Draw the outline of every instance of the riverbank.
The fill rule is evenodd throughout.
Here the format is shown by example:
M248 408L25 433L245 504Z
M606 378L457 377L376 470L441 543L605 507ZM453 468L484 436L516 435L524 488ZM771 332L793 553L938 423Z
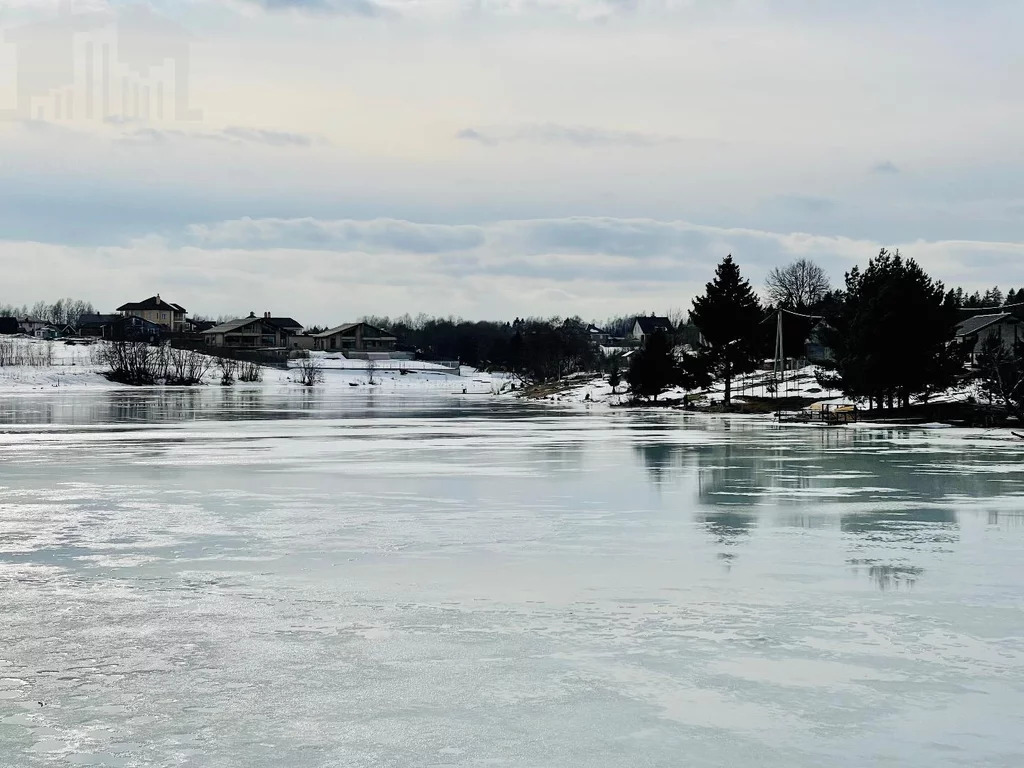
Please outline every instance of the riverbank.
M926 402L913 402L909 408L875 411L866 410L865 403L845 398L839 391L823 388L817 383L813 366L788 372L785 385L779 397L768 394L764 372L739 377L733 382L731 406L724 407L724 386L720 383L703 390L668 389L655 400L635 401L624 382L613 388L605 374L586 374L525 388L516 395L524 398L555 404L646 410L655 409L671 409L697 413L758 416L774 419L779 412L795 417L815 409L857 408L856 421L885 426L925 426L934 425L970 428L994 428L1021 431L1024 427L1014 419L979 401L972 387L953 389L932 397Z
M425 361L375 361L372 365L363 360L348 360L341 356L313 353L320 368L320 380L315 387L356 389L368 386L383 392L429 392L482 395L497 394L511 389L512 379L506 374L481 372L466 366L460 367L457 374L452 372L452 367ZM41 393L58 389L93 390L140 389L134 386L111 381L104 375L105 366L97 361L104 342L72 343L13 337L7 340L15 346L9 364L0 364L0 396L7 394ZM292 361L287 369L264 367L262 382L236 383L230 386L254 388L304 387L296 369L297 361ZM221 386L220 374L210 357L210 369L199 386ZM159 388L162 384L146 385Z

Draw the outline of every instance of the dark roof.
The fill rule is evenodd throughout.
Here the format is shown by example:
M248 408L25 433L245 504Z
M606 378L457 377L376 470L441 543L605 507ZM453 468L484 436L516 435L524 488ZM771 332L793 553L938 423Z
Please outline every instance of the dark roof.
M957 325L956 334L959 337L971 336L992 325L1005 321L1016 323L1020 322L1016 317L1008 313L995 313L997 314L978 315L962 321Z
M268 318L270 322L279 327L287 330L292 329L302 329L304 326L293 318L287 317L271 317Z
M343 324L314 335L315 338L325 338L351 330L361 325L378 333L374 338L393 339L398 340L390 332L362 322L354 322Z
M151 310L163 310L179 312L187 312L184 308L179 305L170 303L156 295L140 302L129 302L117 308L118 312L128 311Z
M163 327L158 324L140 317L124 317L120 315L100 314L95 315L82 315L79 320L78 330L85 329L126 324L134 326L141 326L153 330L158 330Z
M90 327L97 327L114 323L124 319L118 315L90 314L85 314L80 316L79 321L79 328Z
M645 316L637 316L636 321L640 326L641 330L645 335L654 333L660 331L672 332L672 325L668 317Z
M209 328L201 333L229 333L258 322L272 326L282 331L288 332L289 328L277 322L272 318L258 317L254 315L247 316L249 317L235 319Z

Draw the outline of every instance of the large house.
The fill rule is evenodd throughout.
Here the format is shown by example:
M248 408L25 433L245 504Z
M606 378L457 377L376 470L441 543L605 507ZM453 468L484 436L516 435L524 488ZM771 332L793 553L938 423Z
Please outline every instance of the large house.
M269 316L257 317L254 313L250 313L249 317L233 320L215 326L201 333L207 345L215 347L229 347L254 349L265 348L279 348L288 347L290 332L273 322Z
M187 311L179 305L167 302L158 294L140 302L131 302L118 307L117 312L124 317L138 317L161 326L173 332L185 332L186 318Z
M158 324L137 316L124 316L116 314L94 314L81 316L78 325L78 334L84 337L92 337L115 341L144 341L152 343L158 341L167 329Z
M387 331L362 322L344 324L318 334L313 335L315 349L326 351L355 352L391 352L396 348L397 338Z
M1019 341L1024 341L1024 323L1012 314L1002 312L984 315L977 315L962 321L956 326L956 339L966 345L969 351L971 365L976 364L978 356L986 340L993 337L999 338L1007 347L1011 347Z
M631 336L642 344L646 342L647 337L659 332L665 333L670 336L673 332L673 327L671 321L666 317L659 317L653 316L638 316L635 320Z
M39 338L54 338L57 334L57 329L48 321L29 316L18 319L20 333Z

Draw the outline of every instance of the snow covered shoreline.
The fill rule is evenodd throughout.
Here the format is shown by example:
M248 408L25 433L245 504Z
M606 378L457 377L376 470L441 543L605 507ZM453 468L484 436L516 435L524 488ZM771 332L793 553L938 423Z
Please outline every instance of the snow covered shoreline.
M625 382L613 389L606 375L594 374L571 377L559 382L524 391L510 374L481 372L463 365L456 376L448 366L424 361L376 361L369 367L366 360L352 360L339 356L318 356L323 378L313 389L339 394L374 392L384 394L457 396L465 395L499 397L504 400L519 398L532 402L570 408L603 409L631 405ZM40 396L62 392L136 391L191 388L161 384L135 386L107 380L95 353L99 344L70 344L17 337L16 341L28 354L22 356L35 364L0 365L0 397L33 395ZM699 408L685 410L691 415L773 421L774 413L720 413L703 407L724 397L722 383L702 392L689 392L677 388L666 391L660 399L677 403L667 408L680 411L684 397L698 398ZM850 402L839 393L819 388L811 367L786 373L785 397L836 405ZM259 390L272 394L286 390L307 391L293 366L287 370L265 367L262 381L229 385L240 390ZM769 396L763 372L737 378L733 387L733 400L741 406L747 397L762 398ZM916 429L942 429L974 436L978 428L955 427L945 423L906 424ZM203 383L192 388L222 388L217 371L211 369ZM950 392L932 402L956 402L967 397L967 392ZM862 419L856 427L893 427L899 425ZM985 431L1016 440L1010 427ZM651 407L639 403L638 411ZM786 424L796 428L809 424Z
M463 366L456 376L448 366L422 361L375 361L369 366L365 360L349 360L339 356L320 356L321 380L315 387L348 391L366 387L382 392L431 393L444 394L449 393L483 395L498 394L511 388L512 380L507 374L489 374ZM12 337L18 351L17 361L30 360L10 365L0 365L0 396L72 390L81 391L164 389L164 384L136 386L111 381L103 374L104 366L98 362L96 352L104 342L85 344ZM293 366L287 370L265 367L262 382L232 384L238 387L272 389L287 387L305 388ZM199 386L221 386L218 372L212 368Z

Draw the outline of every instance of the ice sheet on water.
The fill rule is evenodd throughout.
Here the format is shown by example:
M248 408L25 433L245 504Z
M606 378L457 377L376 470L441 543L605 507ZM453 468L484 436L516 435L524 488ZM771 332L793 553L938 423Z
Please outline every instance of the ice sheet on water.
M385 410L371 398L320 398L282 418L272 398L246 404L209 389L180 409L168 401L145 404L163 425L114 426L118 400L75 402L75 412L96 414L108 427L51 426L0 431L0 588L4 596L0 673L0 752L23 764L228 765L675 765L852 766L885 763L942 765L955 753L961 761L1011 765L1020 755L1024 650L1018 627L1024 518L1009 514L1020 493L986 466L1017 467L1020 446L972 439L918 452L929 438L902 431L779 432L750 420L702 420L679 414L559 414L516 403L435 405L393 397ZM952 712L975 708L952 729Z

